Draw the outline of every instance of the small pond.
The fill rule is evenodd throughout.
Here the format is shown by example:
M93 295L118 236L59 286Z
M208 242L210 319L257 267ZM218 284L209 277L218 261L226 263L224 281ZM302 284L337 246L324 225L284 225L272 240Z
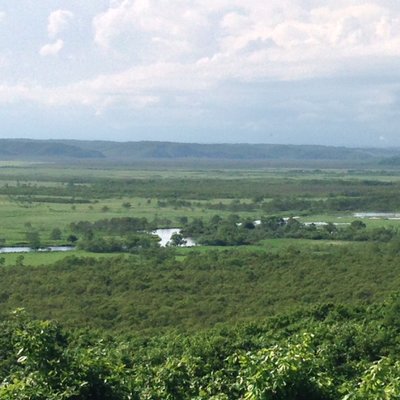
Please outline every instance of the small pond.
M152 232L152 234L159 236L161 238L160 245L161 247L165 247L170 241L173 234L178 233L178 235L181 231L181 229L177 228L167 228L163 229L158 229ZM183 245L183 247L189 247L196 246L196 243L190 238L183 238L186 240L186 244Z

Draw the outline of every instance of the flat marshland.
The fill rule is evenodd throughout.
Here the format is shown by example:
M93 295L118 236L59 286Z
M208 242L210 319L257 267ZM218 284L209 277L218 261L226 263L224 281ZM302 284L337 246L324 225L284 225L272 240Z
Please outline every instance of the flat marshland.
M387 382L396 373L398 288L400 284L400 219L400 182L398 171L364 170L360 171L308 169L244 168L142 168L124 165L69 165L5 163L0 166L0 239L2 248L29 247L31 252L0 253L0 303L7 363L4 367L4 377L14 376L13 362L20 374L28 374L40 365L42 359L59 364L64 376L85 368L96 378L100 367L110 393L137 394L135 398L208 399L240 399L247 394L255 376L265 370L268 377L281 372L280 366L289 361L298 375L283 378L317 399L341 399L341 393L361 393L360 385L377 362L385 362ZM160 247L155 231L161 228L176 228L168 247ZM32 348L30 365L13 356ZM287 394L284 384L279 398L298 399L297 394ZM69 251L42 251L50 246L67 246ZM277 361L272 365L263 363L266 352ZM52 346L56 353L38 355ZM184 246L189 237L197 245L190 247ZM54 361L55 354L62 354L64 362Z

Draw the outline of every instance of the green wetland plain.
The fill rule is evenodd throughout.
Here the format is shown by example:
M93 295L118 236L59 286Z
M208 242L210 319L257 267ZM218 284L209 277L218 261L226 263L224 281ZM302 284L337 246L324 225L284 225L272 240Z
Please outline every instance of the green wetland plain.
M400 213L400 170L376 165L341 168L330 165L280 166L245 163L199 163L195 161L127 163L81 161L77 163L3 160L0 164L0 239L2 248L31 247L31 253L0 253L0 399L94 399L301 400L400 399ZM161 247L154 230L179 228L167 247ZM69 251L40 251L51 246L67 246ZM184 246L189 237L197 246Z

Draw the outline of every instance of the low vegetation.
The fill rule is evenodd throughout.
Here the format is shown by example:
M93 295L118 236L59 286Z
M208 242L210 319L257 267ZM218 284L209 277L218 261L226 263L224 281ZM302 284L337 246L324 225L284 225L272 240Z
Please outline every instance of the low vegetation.
M202 169L194 163L165 168L155 162L150 167L114 164L97 160L86 166L10 163L0 164L0 246L28 245L34 250L51 245L72 245L75 249L68 253L0 254L0 399L37 400L59 399L216 400L354 400L399 399L400 393L399 328L400 245L399 220L356 218L354 212L400 211L398 171L362 170L245 169L240 163L233 168ZM180 228L169 247L161 247L152 232L158 228ZM112 156L100 142L91 150L83 143L70 145ZM170 146L164 150L168 153L197 151ZM199 245L191 248L181 247L189 236ZM304 147L304 155L316 150Z

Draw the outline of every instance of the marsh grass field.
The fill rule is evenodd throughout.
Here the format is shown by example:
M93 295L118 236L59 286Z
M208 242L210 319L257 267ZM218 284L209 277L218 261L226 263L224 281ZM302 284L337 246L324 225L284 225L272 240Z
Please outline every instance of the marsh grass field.
M121 280L124 273L130 275L129 264L145 275L126 278L121 294L133 285L137 298L148 314L162 316L153 306L160 307L170 316L174 308L170 301L167 312L158 302L157 298L170 291L179 299L182 326L197 326L203 315L209 327L214 323L233 320L236 300L231 291L243 292L239 276L250 281L244 285L249 291L253 283L260 291L258 305L248 305L259 316L264 304L268 314L303 304L318 302L325 297L329 300L343 300L351 303L380 298L393 287L393 276L387 267L379 283L374 283L375 275L362 275L355 295L347 283L341 288L332 271L346 259L349 266L342 266L339 274L351 282L362 269L355 255L371 252L375 257L383 252L392 266L399 242L397 232L400 221L386 218L355 218L354 213L384 211L394 213L400 211L400 174L396 171L364 170L360 171L308 169L244 168L164 168L117 165L77 165L4 163L0 166L0 238L3 246L30 246L33 237L39 247L73 245L77 249L67 252L40 252L0 254L2 265L11 277L14 271L22 280L21 269L27 272L26 278L33 279L40 275L38 291L46 296L45 270L58 272L67 279L54 291L83 293L77 304L84 304L88 291L78 283L80 274L89 280L84 265L92 271L99 293L107 292L104 281L113 286L114 279ZM200 223L212 230L194 247L188 248L177 246L165 249L152 248L123 251L124 246L115 246L115 241L123 241L126 233L96 230L109 220L115 224L132 219L136 221L143 220L151 226L148 231L158 228L185 228ZM221 244L221 235L229 238L225 220L243 221L229 226L231 230L243 224L268 218L291 219L299 224L316 223L313 237L298 232L263 235L236 245L237 238L232 238ZM56 315L68 325L71 321L68 304L62 305L63 300L57 299L58 311L26 296L18 289L19 295L4 295L4 310L21 305L41 317ZM110 301L100 297L95 326L127 330L129 322L120 323L108 312L101 317L101 307L114 307L117 318L128 311L130 306L119 308L124 298L110 290ZM351 234L344 237L314 234L326 231L322 223L336 224L338 230L347 229ZM203 298L198 299L205 308L195 312L199 320L191 314L193 307L191 294L199 290L199 285L205 285ZM146 277L146 265L151 273L151 283L161 291L152 301L148 300ZM266 279L264 267L270 271L272 282L268 282L268 290L262 291L261 275ZM213 285L214 279L226 294L219 301ZM135 316L140 326L148 330L152 319L145 321ZM183 268L192 268L184 283L180 282ZM171 322L163 317L165 327L174 327L177 322L171 315ZM381 229L390 236L370 236ZM212 303L215 310L208 315L206 302ZM78 225L93 227L86 231L76 231ZM80 325L76 308L73 325ZM103 250L95 246L97 240L103 243ZM213 243L210 239L214 233L219 237ZM119 265L123 269L114 276L115 269ZM160 271L159 281L155 278L157 267ZM24 284L29 292L29 281L23 280ZM209 279L203 268L211 270ZM282 280L281 275L287 278L289 286ZM357 228L349 229L355 220ZM221 225L208 225L215 220ZM281 267L268 266L268 261ZM102 272L97 276L96 264ZM369 263L365 270L373 271ZM50 293L46 305L54 296ZM207 290L214 294L208 299ZM376 204L381 205L379 211L374 208ZM280 271L283 265L290 270ZM248 264L249 271L241 270ZM303 280L307 287L301 289Z
M300 216L301 222L320 222L349 223L354 219L353 210L322 212L318 211L290 209L271 211L264 211L258 202L270 203L274 198L302 198L315 201L321 201L334 197L365 196L371 193L393 192L399 190L400 174L396 171L365 170L355 171L311 169L307 170L289 169L211 169L181 168L159 169L146 167L113 165L106 166L66 165L2 161L0 165L0 236L9 246L26 244L26 231L38 230L44 245L67 244L70 223L86 220L92 222L103 218L144 217L150 220L159 219L160 227L179 226L181 217L194 218L210 218L216 214L224 216L234 213L247 218L260 219L263 215ZM367 219L362 219L368 227L397 226L399 221L384 219ZM56 228L62 231L61 239L51 240L51 231ZM356 211L377 211L373 209L359 209Z
M300 346L305 346L304 335L314 338L315 353L305 355L320 373L321 353L334 388L331 398L323 394L317 400L340 399L349 391L349 381L357 389L364 370L385 356L398 357L398 288L400 284L400 220L392 219L400 210L400 175L398 171L364 170L220 167L157 165L78 164L3 162L0 166L0 241L2 247L26 246L34 249L26 253L0 254L0 319L5 327L0 338L2 343L8 343L7 361L31 378L31 373L48 355L34 356L28 367L14 359L20 348L20 333L36 349L53 349L49 343L57 342L57 349L65 347L67 342L58 343L61 332L56 324L60 323L70 339L67 358L75 353L89 361L66 367L75 377L76 368L89 368L95 380L109 371L119 371L112 387L123 387L125 381L133 383L117 400L137 390L143 392L135 398L168 398L176 400L245 398L236 392L244 364L229 361L271 345L280 352L278 363L288 358L277 346L286 346L298 333ZM159 228L180 228L169 247L160 247L152 232ZM39 248L70 245L73 250L42 252ZM296 366L296 370L307 375L300 382L308 382L309 367ZM215 374L221 377L222 386L206 382ZM186 238L194 239L195 247L183 247ZM267 363L255 361L256 374ZM358 218L355 213L382 213ZM199 398L188 389L198 386ZM303 398L283 395L284 400ZM299 361L297 345L293 358ZM203 393L204 384L208 385L210 392ZM229 394L219 397L221 390Z

